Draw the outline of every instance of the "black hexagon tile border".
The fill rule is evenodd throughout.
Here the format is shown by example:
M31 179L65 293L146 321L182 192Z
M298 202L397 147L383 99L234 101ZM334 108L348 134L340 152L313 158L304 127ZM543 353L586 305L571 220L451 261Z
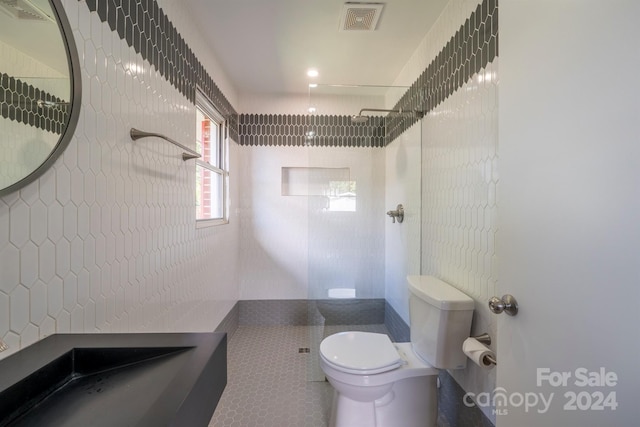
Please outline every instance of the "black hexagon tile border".
M349 116L281 115L265 114L238 114L207 72L155 0L81 0L116 32L175 87L193 103L198 86L206 94L229 121L230 137L241 145L254 146L321 146L344 147L385 147L417 121L417 117L399 116L383 118L362 124L351 123ZM437 106L489 63L498 55L498 0L484 0L470 16L398 102L394 109L415 110L427 113Z
M240 114L239 123L239 144L253 146L321 146L344 147L383 147L385 140L384 117L371 117L367 123L352 123L350 116L323 115Z
M67 119L67 105L63 100L5 73L0 73L0 115L4 118L48 131L60 135L64 130Z
M490 63L498 56L498 0L484 0L471 14L414 83L410 87L393 109L421 111L426 114L435 108ZM386 121L386 144L390 143L416 122L418 118L406 116L389 116Z
M229 136L234 140L238 141L237 126L238 114L208 73L198 59L155 0L78 0L86 3L90 11L97 13L101 21L107 23L113 31L147 61L168 81L194 105L198 88L207 96L228 121Z
M393 108L405 111L419 111L426 114L435 108L498 56L498 0L484 0L471 14L414 83L409 88ZM282 115L260 114L242 114L240 118L239 137L238 144L253 146L321 146L344 147L383 147L389 144L420 119L418 116L394 115L372 118L365 124L352 123L349 116Z

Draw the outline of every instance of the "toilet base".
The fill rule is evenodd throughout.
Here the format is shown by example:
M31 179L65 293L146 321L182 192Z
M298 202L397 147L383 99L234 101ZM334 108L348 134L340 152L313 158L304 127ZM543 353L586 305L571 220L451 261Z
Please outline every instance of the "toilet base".
M376 417L374 404L371 402L361 402L350 399L334 391L334 395L330 418L329 427L340 427L344 426L355 427L369 427L376 426Z
M404 379L394 383L391 391L379 399L369 402L362 402L349 399L335 390L332 407L329 427L435 427L437 418L437 376L430 375Z

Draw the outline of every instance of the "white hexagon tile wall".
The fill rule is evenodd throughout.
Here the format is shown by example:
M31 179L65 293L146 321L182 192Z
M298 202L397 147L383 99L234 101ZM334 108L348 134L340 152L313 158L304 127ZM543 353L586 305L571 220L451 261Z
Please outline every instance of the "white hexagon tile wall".
M151 139L133 143L128 133L131 127L162 133L189 146L194 139L195 105L157 70L81 1L65 0L63 4L73 30L81 61L83 94L81 115L74 137L63 155L41 178L22 189L0 199L0 336L10 347L0 358L53 333L72 332L189 331L213 330L237 301L237 273L235 268L238 228L234 221L223 227L196 229L193 191L195 175L193 162L183 162L175 146ZM200 38L190 24L187 13L171 2L159 1L172 23L204 67L214 69L226 95L234 102L235 94L218 68L217 62L201 44Z
M436 105L429 109L421 124L421 210L421 274L434 275L461 289L476 301L472 336L487 332L493 337L492 349L497 347L496 321L485 303L495 291L497 281L495 243L498 230L497 220L498 152L498 40L497 1L454 0L450 2L394 83L400 86L410 85L420 75L445 85L445 90L435 95ZM470 362L465 370L451 371L457 382L467 391L479 393L494 390L496 381L495 370L485 371ZM404 318L408 318L408 307L397 304L405 290L390 289L387 283L388 300ZM495 416L489 408L483 408L487 417L495 423ZM459 48L465 40L471 41L472 49ZM448 400L457 404L463 400L459 396ZM421 74L426 69L435 69L433 79L428 72ZM387 174L387 186L394 185ZM443 52L450 55L438 61ZM442 70L447 70L440 78L436 75ZM470 72L464 67L472 63ZM391 144L402 143L402 138Z

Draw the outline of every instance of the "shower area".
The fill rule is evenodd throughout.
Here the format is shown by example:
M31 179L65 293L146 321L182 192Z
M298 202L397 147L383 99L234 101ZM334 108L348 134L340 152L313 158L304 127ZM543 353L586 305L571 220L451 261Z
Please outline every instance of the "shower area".
M305 114L247 114L239 118L239 144L235 146L238 163L229 175L239 184L239 198L231 203L231 220L238 220L240 237L240 323L247 325L309 325L309 335L300 352L310 352L308 376L310 380L325 381L318 364L318 347L323 337L347 329L364 329L372 324L386 332L390 317L398 324L408 323L408 298L406 275L420 273L421 197L421 163L422 113L409 107L415 103L414 93L406 87L386 87L319 85L311 89L303 104L292 105L291 110ZM398 209L401 204L404 214L402 221L387 214ZM399 341L407 341L406 335L398 335L390 327L388 332Z
M323 381L324 377L318 365L318 347L323 337L345 330L358 330L389 333L385 325L386 298L402 298L406 274L420 274L420 151L421 125L417 123L396 141L391 132L403 119L418 122L422 115L420 111L397 108L408 87L398 87L319 85L309 90L309 112L318 117L328 117L332 130L311 124L305 134L308 168L283 169L283 192L292 190L291 184L297 182L299 194L307 193L307 276L308 324L318 326L310 329L309 381ZM405 209L403 219L393 215L399 204ZM330 139L337 133L343 135L346 144ZM410 180L414 191L409 191L403 180Z

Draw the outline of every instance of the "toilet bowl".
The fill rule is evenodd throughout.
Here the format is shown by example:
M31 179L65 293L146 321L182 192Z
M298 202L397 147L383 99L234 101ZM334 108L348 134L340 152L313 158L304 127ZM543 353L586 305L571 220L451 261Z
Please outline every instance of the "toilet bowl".
M413 351L410 343L392 343L388 336L384 334L351 331L332 335L323 340L320 347L320 363L323 371L336 392L334 398L330 423L330 427L385 427L398 426L400 419L402 427L414 427L435 426L437 415L436 381L438 370L418 358Z
M437 375L439 369L460 369L466 366L466 357L462 351L462 343L469 335L474 304L474 300L445 282L430 276L408 276L411 343L392 343L387 335L367 332L343 332L326 337L320 344L320 367L335 390L330 421L330 427L435 427L437 415Z

